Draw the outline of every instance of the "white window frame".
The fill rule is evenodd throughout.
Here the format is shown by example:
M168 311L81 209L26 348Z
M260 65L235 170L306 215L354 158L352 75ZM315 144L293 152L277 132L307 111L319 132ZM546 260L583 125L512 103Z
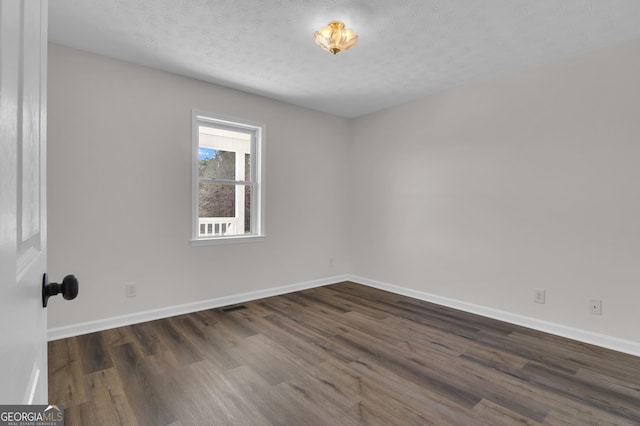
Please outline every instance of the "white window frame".
M220 244L241 243L261 241L266 238L265 195L265 159L266 125L262 123L254 122L243 119L219 115L193 109L192 114L192 214L191 220L192 224L190 242L191 246L202 246ZM205 237L199 237L199 163L198 156L200 143L199 138L199 125L208 125L219 128L251 133L251 171L252 181L248 182L242 181L232 181L228 183L239 184L248 184L252 187L251 214L251 234L245 235L225 235Z

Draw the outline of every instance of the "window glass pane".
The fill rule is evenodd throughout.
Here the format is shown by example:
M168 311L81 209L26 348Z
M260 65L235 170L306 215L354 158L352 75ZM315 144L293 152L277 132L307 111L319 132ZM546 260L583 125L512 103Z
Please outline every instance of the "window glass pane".
M215 236L251 234L251 187L243 185L204 183L199 183L199 220L198 227L199 237L211 237Z
M250 165L251 167L250 154L248 153L246 154L245 155L245 175L244 180L247 181L251 181L251 170Z
M199 188L199 217L235 217L235 185L227 185L208 183L200 183Z
M248 186L243 186L244 190L245 207L244 220L244 234L251 234L251 201L252 187Z
M211 179L223 179L234 180L236 179L235 172L235 152L226 151L203 147L201 146L199 149L198 159L199 163L199 177Z

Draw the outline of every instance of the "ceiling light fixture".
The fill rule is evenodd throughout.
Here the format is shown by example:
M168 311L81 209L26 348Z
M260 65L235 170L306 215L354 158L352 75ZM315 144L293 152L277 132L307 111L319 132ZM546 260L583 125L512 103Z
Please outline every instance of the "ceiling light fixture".
M314 37L315 41L321 48L334 54L347 50L355 45L359 39L352 29L345 29L344 23L337 21L332 21L326 26L315 32Z

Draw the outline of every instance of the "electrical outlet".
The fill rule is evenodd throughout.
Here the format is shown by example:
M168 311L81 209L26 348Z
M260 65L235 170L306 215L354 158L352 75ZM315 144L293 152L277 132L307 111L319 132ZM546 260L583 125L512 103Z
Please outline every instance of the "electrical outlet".
M602 315L602 300L599 300L593 299L589 301L589 313L595 315Z
M545 304L545 290L543 289L538 288L534 289L534 302L537 303L541 304Z
M137 293L136 283L128 283L126 284L125 285L125 295L127 298L136 297Z
M333 257L330 257L329 260L329 267L332 268L334 267L335 262Z

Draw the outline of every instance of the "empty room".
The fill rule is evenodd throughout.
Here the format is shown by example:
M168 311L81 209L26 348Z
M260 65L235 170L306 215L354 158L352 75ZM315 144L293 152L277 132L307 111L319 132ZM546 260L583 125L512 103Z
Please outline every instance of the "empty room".
M368 0L306 1L204 0L155 1L3 0L0 4L0 74L2 133L0 260L3 285L0 408L37 406L60 411L66 425L424 425L640 425L640 14L640 1L539 0L505 1Z

